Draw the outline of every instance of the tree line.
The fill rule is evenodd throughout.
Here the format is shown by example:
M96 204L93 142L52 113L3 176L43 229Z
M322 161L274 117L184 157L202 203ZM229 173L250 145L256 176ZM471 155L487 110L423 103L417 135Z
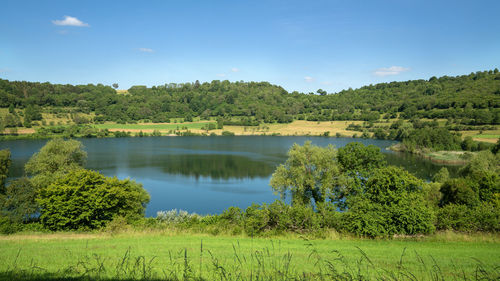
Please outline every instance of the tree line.
M344 120L355 120L374 121L383 118L442 118L452 120L454 124L469 125L491 125L500 124L500 72L497 69L453 77L447 76L401 82L381 83L329 94L320 89L315 93L286 92L282 87L265 82L234 82L214 80L210 82L174 83L150 87L142 86L134 86L129 89L127 94L118 94L113 87L100 84L72 85L0 80L0 107L12 109L9 114L13 114L13 109L23 109L27 122L40 119L39 110L50 108L55 112L62 107L72 108L75 113L95 113L95 117L85 122L112 121L122 123L144 120L155 122L167 122L172 118L183 118L188 121L195 117L206 119L213 117L225 118L225 122L235 122L235 118L247 125L266 123L286 123L295 120L325 121ZM12 126L16 125L15 116L4 116L3 123Z

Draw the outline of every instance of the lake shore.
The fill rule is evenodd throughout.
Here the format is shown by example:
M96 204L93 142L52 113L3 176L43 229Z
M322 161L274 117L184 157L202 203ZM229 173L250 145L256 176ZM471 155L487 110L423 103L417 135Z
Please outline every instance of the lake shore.
M395 152L410 153L417 155L422 158L427 159L437 164L450 165L463 165L467 164L473 152L461 151L429 151L418 149L413 150L409 150L405 147L403 143L398 143L389 147L388 149Z

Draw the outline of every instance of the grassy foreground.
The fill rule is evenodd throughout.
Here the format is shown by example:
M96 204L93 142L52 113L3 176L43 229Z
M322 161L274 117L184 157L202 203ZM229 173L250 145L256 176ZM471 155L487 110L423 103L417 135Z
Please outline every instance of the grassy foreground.
M25 280L204 280L411 280L495 280L500 277L500 244L497 236L473 239L450 239L441 237L397 240L332 239L320 240L310 240L286 237L278 238L218 237L195 234L155 233L133 233L113 234L52 234L0 236L0 280L20 279Z

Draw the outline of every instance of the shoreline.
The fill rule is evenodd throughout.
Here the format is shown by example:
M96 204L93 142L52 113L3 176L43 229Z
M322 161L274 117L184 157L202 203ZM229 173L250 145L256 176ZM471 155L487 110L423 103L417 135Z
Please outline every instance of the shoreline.
M411 150L407 150L403 143L400 142L389 147L388 150L395 151L393 152L408 153L413 154L437 164L448 165L454 165L459 166L464 165L468 163L467 159L461 157L467 153L473 154L472 152L464 151L434 151L436 152L429 151L425 151L418 149L410 151Z

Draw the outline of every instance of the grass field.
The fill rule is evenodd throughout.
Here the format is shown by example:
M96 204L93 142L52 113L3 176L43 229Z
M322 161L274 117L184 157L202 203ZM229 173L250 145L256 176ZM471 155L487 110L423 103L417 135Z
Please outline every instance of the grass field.
M355 134L361 135L361 132L347 131L346 129L348 125L352 123L357 124L362 124L362 121L328 121L320 122L314 121L296 120L291 123L283 124L267 124L259 126L224 126L224 130L227 130L233 132L237 135L260 135L264 133L268 135L274 134L278 134L286 136L299 135L311 135L316 136L321 135L326 132L329 132L330 136L334 136L338 133L344 136L351 136Z
M463 137L471 136L475 141L479 141L492 143L496 143L500 137L500 130L494 130L484 131L481 135L480 131L475 130L477 131L463 131L461 132Z
M158 130L162 131L167 130L174 130L186 128L189 130L201 130L201 128L209 123L214 123L216 122L203 121L198 122L174 123L149 123L127 124L121 124L111 123L99 124L93 125L97 128L102 129L116 130L133 131L141 131Z
M329 280L344 276L346 280L352 279L413 280L449 280L478 279L477 277L487 277L492 280L500 276L500 245L498 238L465 240L444 242L440 239L426 238L420 241L402 240L364 240L360 239L316 240L306 240L294 238L278 238L270 239L260 238L211 236L190 234L164 233L87 234L53 234L0 236L0 278L21 278L31 280L57 280L60 276L119 280L144 279L195 280L201 276L203 280L251 280L296 280Z

